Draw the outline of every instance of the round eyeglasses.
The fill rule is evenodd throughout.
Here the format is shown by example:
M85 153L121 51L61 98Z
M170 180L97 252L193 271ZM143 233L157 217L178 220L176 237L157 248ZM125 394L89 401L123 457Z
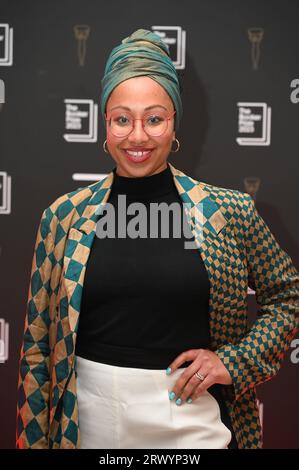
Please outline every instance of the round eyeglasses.
M132 131L134 127L134 122L137 120L141 120L144 131L150 136L157 137L163 135L166 131L168 127L168 122L172 118L176 111L169 113L166 111L161 110L147 113L140 119L134 119L131 113L125 111L115 110L110 113L108 117L105 112L105 119L108 124L110 130L113 135L117 137L125 137L129 135Z

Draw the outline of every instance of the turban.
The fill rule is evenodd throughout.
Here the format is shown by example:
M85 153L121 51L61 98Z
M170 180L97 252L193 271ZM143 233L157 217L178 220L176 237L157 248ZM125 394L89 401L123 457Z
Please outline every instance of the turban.
M180 94L180 85L178 76L176 70L170 57L168 45L156 34L150 31L143 29L138 29L129 36L122 40L121 44L112 49L106 64L103 77L101 81L102 86L101 103L101 113L105 124L105 116L106 104L110 94L117 85L130 78L140 76L148 76L160 84L166 91L172 100L176 112L175 117L175 128L177 131L182 115L182 104Z

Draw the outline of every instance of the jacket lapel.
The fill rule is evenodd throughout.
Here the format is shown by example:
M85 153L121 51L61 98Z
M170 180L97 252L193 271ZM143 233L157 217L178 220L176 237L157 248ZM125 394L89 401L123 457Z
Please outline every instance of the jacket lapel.
M113 171L103 179L99 189L93 194L82 215L71 227L69 233L63 260L63 271L62 276L65 289L67 295L69 308L68 313L69 326L72 333L76 333L77 331L83 285L86 267L95 234L97 221L99 217L99 213L100 207L106 203L109 197L113 180Z
M67 298L63 332L64 340L67 336L72 344L70 355L62 350L57 352L58 357L54 358L54 363L64 362L67 368L64 380L56 381L56 386L58 390L55 401L56 405L63 392L69 375L74 365L75 353L75 347L83 286L86 268L96 230L97 221L102 207L108 201L113 181L114 173L110 172L100 183L99 187L91 197L81 216L70 228L63 259L62 281ZM226 246L220 235L224 232L227 222L219 207L210 197L208 191L203 190L204 184L189 177L169 163L170 168L173 175L175 185L184 205L186 216L197 246L199 250L209 275L213 279L215 271L214 264L221 256L225 256ZM210 294L211 300L217 286L212 285ZM56 406L51 412L51 418L53 418ZM214 313L210 309L210 315Z

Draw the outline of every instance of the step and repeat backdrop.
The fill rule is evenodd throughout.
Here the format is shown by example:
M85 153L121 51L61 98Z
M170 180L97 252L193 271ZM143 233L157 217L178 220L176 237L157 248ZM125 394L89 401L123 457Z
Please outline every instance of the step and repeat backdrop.
M109 52L125 37L140 28L152 30L167 43L182 84L183 116L182 125L177 135L181 145L178 153L169 155L169 163L198 180L251 193L257 207L283 249L290 255L299 270L299 251L298 182L299 100L298 21L299 5L296 0L277 1L243 0L200 0L103 1L89 0L33 1L1 0L0 7L0 264L1 288L0 319L0 448L14 448L18 363L23 331L30 271L37 228L43 210L61 195L101 179L114 168L114 160L102 150L106 132L99 112L100 82ZM258 387L258 400L265 448L299 448L298 424L299 410L299 338L295 338L276 377ZM248 291L250 323L254 321L257 307L254 291Z

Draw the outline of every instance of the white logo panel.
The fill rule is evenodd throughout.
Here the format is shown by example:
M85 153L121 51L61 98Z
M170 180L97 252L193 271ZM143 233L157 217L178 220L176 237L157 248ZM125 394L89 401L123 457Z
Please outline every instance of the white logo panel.
M9 27L9 25L8 24L0 23L0 66L12 66L13 64L13 28Z
M11 213L11 178L6 172L0 171L0 215L9 214Z
M271 139L271 108L266 103L260 102L237 102L238 110L238 129L239 137L236 138L237 144L245 146L269 146Z
M65 99L64 101L66 106L65 113L65 124L67 133L64 134L64 139L69 142L78 142L91 143L97 141L98 109L98 105L93 102L93 100L87 99Z
M0 319L0 363L3 363L7 361L9 354L9 325L4 319Z
M186 31L179 26L152 26L152 31L156 34L169 46L170 54L171 58L176 69L185 69L186 45Z

